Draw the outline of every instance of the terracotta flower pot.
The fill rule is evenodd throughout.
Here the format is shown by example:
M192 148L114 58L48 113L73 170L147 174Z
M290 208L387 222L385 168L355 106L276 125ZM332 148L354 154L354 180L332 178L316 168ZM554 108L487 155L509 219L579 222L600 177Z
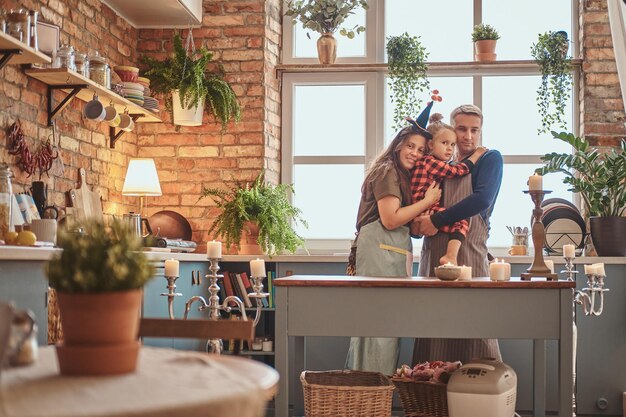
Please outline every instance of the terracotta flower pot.
M64 343L56 346L61 374L82 375L107 375L131 372L135 370L138 350L138 330L140 315L141 289L125 291L100 293L72 294L58 292L58 301L64 337Z
M240 255L262 255L263 251L257 242L258 237L259 233L259 227L257 223L253 222L246 222L242 231L242 237L240 241L240 247L239 251L238 251Z
M474 56L476 61L483 62L492 62L496 60L496 55L495 51L496 47L496 40L482 40L474 42L475 55Z
M331 33L324 33L317 41L318 58L321 64L334 64L336 59L337 51L336 40Z

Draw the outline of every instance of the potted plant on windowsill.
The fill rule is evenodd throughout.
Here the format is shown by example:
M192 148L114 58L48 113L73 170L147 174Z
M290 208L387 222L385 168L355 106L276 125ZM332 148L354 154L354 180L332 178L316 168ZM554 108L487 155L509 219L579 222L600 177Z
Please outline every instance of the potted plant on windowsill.
M359 8L367 9L368 5L366 0L299 0L288 2L285 16L292 17L294 26L298 20L306 30L311 30L317 32L321 35L317 42L318 57L321 64L333 64L336 59L336 39L332 36L338 29L340 35L345 36L349 39L353 39L355 35L365 31L365 27L357 25L351 28L342 27L345 20ZM311 37L307 31L307 37Z
M232 88L223 78L222 73L210 72L206 66L211 62L213 55L204 46L194 51L189 51L189 39L186 47L183 47L181 35L176 33L173 40L174 51L171 57L161 61L145 56L141 59L148 67L144 74L151 81L150 85L152 92L163 95L165 102L166 108L171 114L174 125L197 126L202 124L202 117L205 107L208 114L213 116L224 127L232 119L238 122L241 112L239 102Z
M621 139L619 152L614 148L603 154L596 149L591 149L589 143L584 139L565 132L552 132L554 138L564 141L573 147L573 153L553 153L547 154L541 158L545 162L545 166L535 171L541 175L556 172L565 174L564 183L571 186L570 190L579 193L583 201L586 214L589 218L591 235L594 246L599 256L626 256L626 217L623 217L626 212L626 139Z
M545 133L550 131L551 127L555 125L561 128L566 128L565 115L565 109L570 98L572 84L571 59L567 54L569 43L567 33L563 31L554 32L550 31L539 35L537 43L532 45L531 54L540 67L542 76L540 86L537 92L537 102L542 123L539 133Z
M109 227L98 221L85 222L83 233L61 232L58 237L58 246L64 251L49 262L47 269L49 284L57 293L64 339L63 343L57 345L57 354L61 373L73 375L111 375L131 372L135 370L139 344L137 340L142 286L155 275L153 268L141 250L142 241L128 226L116 220Z
M223 239L226 247L236 246L240 254L259 254L266 253L270 255L287 251L294 253L296 249L304 244L304 240L295 232L291 222L307 225L305 220L301 216L301 210L293 206L289 200L289 193L294 192L292 185L288 184L271 185L265 183L263 170L252 183L236 182L234 186L227 190L205 187L200 198L212 197L221 212L215 219L208 231L209 235L215 234Z
M474 56L476 61L483 62L492 62L496 60L496 55L495 51L496 47L496 43L500 36L496 29L490 25L481 23L481 24L474 26L472 34L472 40L474 43L475 54Z
M418 37L404 33L401 35L388 37L387 44L389 82L390 94L394 108L393 117L397 130L405 125L405 117L420 113L422 102L418 94L428 90L430 85L426 75L427 68L426 61L428 53Z

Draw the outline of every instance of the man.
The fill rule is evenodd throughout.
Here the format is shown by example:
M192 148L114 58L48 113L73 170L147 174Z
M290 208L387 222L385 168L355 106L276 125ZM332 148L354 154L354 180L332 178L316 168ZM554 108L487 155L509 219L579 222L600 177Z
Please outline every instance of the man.
M437 234L437 229L444 225L449 225L460 220L470 218L469 232L460 250L458 259L459 265L467 265L472 267L473 276L480 277L489 276L487 244L490 217L501 185L503 172L503 158L497 150L489 150L476 164L471 174L465 177L443 181L443 204L446 210L427 216L422 216L415 219L411 228L413 234L425 236L419 266L419 276L434 276L434 268L439 265L439 260L446 250L448 237L445 233ZM415 344L414 355L414 363L427 360L460 360L464 363L475 357L494 357L501 360L497 340L449 339L418 339ZM472 154L481 143L481 134L483 119L482 111L474 105L462 105L452 111L450 120L457 136L457 160L462 160Z

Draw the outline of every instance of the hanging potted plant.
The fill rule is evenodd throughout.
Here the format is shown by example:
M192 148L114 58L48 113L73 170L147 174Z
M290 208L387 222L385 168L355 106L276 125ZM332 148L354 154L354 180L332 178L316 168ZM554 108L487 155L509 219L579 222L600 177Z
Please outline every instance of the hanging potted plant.
M571 59L567 54L569 43L566 31L552 32L550 31L539 35L537 43L533 44L531 48L531 54L540 67L542 76L540 86L537 92L537 101L542 123L539 133L547 133L555 125L561 128L566 128L565 115L565 109L570 98L572 85Z
M496 60L496 43L500 36L496 29L490 25L482 23L474 26L472 34L472 40L474 44L474 60L481 62L492 62Z
M150 57L142 57L143 61L148 67L144 74L151 81L150 86L152 91L163 96L165 101L166 109L171 113L174 124L185 126L198 126L202 124L202 118L205 107L208 114L214 116L224 127L232 119L238 121L240 117L240 105L232 88L223 78L223 74L211 72L206 68L213 56L205 47L196 50L193 46L192 34L190 31L184 48L179 32L175 34L173 40L174 54L162 62Z
M107 375L127 373L135 370L139 346L138 335L139 317L143 285L154 276L154 270L142 251L142 241L123 222L115 221L108 227L101 222L91 221L83 224L84 233L61 232L58 237L58 245L63 251L48 263L47 270L49 285L57 291L64 341L56 347L61 374L78 375Z
M545 162L545 166L535 171L541 175L556 172L565 174L564 183L571 186L570 191L580 193L589 222L593 244L599 256L626 256L626 219L624 215L626 211L626 139L621 139L619 152L614 148L602 155L597 149L591 149L589 143L584 139L565 132L558 133L552 132L553 137L568 143L573 149L573 153L553 153L547 154L540 159Z
M318 57L321 64L333 64L336 59L336 40L333 35L338 29L340 35L345 36L349 39L353 39L355 35L365 31L365 27L357 25L351 28L342 27L345 20L359 8L367 9L368 5L366 0L296 0L287 2L286 16L292 17L294 26L298 20L306 30L310 30L317 32L321 35L317 42ZM310 38L308 31L306 36Z
M401 35L388 37L387 42L389 86L392 103L394 107L393 118L396 130L404 126L406 117L419 113L422 106L422 101L419 93L426 91L430 88L429 82L426 76L428 52L422 44L418 36L412 36L407 33Z
M296 249L304 244L304 240L295 232L292 223L299 223L307 226L306 222L301 216L301 210L293 206L289 200L289 194L294 192L292 185L288 184L271 185L265 183L263 170L252 183L236 182L234 186L227 190L212 188L204 188L200 198L212 197L216 205L221 211L208 230L208 234L222 237L227 249L234 245L239 250L239 254L261 254L266 253L270 255L287 251L294 253Z

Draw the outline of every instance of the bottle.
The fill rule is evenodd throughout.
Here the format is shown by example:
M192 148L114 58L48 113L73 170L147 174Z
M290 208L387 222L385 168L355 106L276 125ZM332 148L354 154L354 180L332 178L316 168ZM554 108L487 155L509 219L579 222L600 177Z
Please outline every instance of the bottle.
M11 180L12 172L6 163L2 163L0 166L0 239L5 240L6 234L10 231L11 221L11 212L12 190Z

